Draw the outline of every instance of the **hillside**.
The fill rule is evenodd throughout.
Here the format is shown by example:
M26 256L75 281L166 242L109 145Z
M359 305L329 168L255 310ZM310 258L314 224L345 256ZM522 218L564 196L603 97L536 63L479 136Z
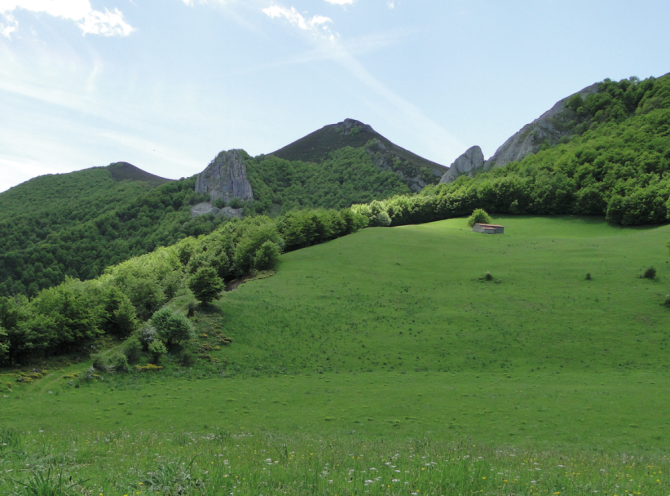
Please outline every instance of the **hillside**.
M128 163L120 162L104 167L96 167L72 173L40 176L29 180L0 194L0 222L17 216L39 212L40 217L58 214L65 220L79 221L91 214L95 215L106 209L114 208L117 203L133 197L156 186L171 181L148 173Z
M107 266L153 250L157 247L172 244L183 237L212 231L223 219L191 219L190 206L203 199L194 193L194 179L172 181L149 174L127 163L118 163L67 174L40 176L0 194L0 295L21 294L35 295L39 290L58 284L67 276L84 279L95 278Z
M195 192L195 178L172 181L149 174L128 163L120 162L106 167L94 168L69 174L41 176L0 194L0 295L26 294L33 297L40 290L61 283L66 276L87 280L95 278L108 266L174 243L187 236L209 233L229 219L224 215L208 215L193 217L191 207L219 196ZM296 208L346 208L355 203L369 202L418 191L427 184L435 184L439 181L440 167L398 147L355 120L328 127L328 134L343 138L318 156L300 155L291 144L284 150L286 156L303 158L289 160L273 155L251 157L243 151L235 152L239 166L247 170L254 200L243 202L238 198L229 198L229 203L237 208L244 207L246 214L284 214ZM312 134L308 142L324 135L323 130ZM232 152L221 152L213 162L228 155ZM216 204L223 208L225 200ZM319 159L318 163L306 159Z
M328 125L270 154L286 160L319 163L325 160L331 153L346 147L357 148L365 147L371 141L378 140L392 153L415 166L429 169L436 175L441 175L446 171L446 167L423 158L395 144L375 131L371 126L352 119L348 119L337 124Z
M606 79L602 82L591 85L558 101L554 106L505 141L487 161L481 155L476 161L466 160L466 154L455 161L450 170L441 179L441 183L451 183L461 175L473 176L478 173L515 162L519 162L543 150L567 143L574 138L584 135L589 130L593 131L605 124L620 125L629 119L662 108L668 108L668 84L670 73L658 78L652 77L642 81L634 77L617 82Z
M619 228L590 217L496 216L493 221L506 225L504 236L472 233L461 218L417 226L370 229L282 256L276 275L247 282L209 306L198 308L192 318L202 358L186 368L174 353L161 358L162 369L113 374L107 371L87 372L92 362L72 360L31 381L17 382L17 376L30 377L31 369L4 371L0 381L11 388L1 399L0 420L7 429L0 450L10 468L66 452L62 466L81 480L92 479L98 493L127 494L129 487L160 487L161 492L194 479L201 487L252 490L261 482L265 493L280 494L289 486L337 488L338 494L355 482L362 487L379 476L390 485L404 481L428 495L432 485L461 480L471 490L475 472L479 491L485 494L614 493L615 486L644 494L663 495L668 482L665 459L668 364L667 308L660 304L670 290L667 248L670 227ZM167 308L188 309L189 294L175 298ZM650 264L658 269L654 280L639 277ZM167 471L177 461L190 477ZM199 465L181 465L186 449ZM54 450L42 450L40 429ZM78 457L97 459L98 463L81 464ZM314 477L305 466L329 477ZM219 346L223 334L233 341ZM127 269L145 265L136 260ZM25 470L16 477L31 477Z

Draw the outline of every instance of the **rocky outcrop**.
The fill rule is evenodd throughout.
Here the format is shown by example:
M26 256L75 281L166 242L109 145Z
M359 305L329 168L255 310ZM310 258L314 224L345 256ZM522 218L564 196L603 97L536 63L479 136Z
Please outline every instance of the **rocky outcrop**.
M526 125L522 129L507 140L486 163L485 168L500 167L514 161L519 161L527 156L538 152L543 145L553 146L557 144L563 136L573 134L570 129L565 125L570 119L574 118L572 110L566 108L565 103L574 95L570 95L556 103L553 107L531 123ZM600 83L596 83L574 94L578 94L583 98L598 91Z
M575 95L579 95L584 99L589 95L598 92L600 83L596 83L584 89L559 101L549 110L532 122L524 126L521 130L505 141L489 159L484 161L480 149L476 146L469 149L453 163L450 169L442 176L440 183L449 183L455 181L459 176L467 174L472 178L477 172L489 170L494 167L500 167L512 162L521 160L527 156L538 152L544 146L556 146L564 137L574 135L573 124L577 115L574 110L566 107L567 101Z
M224 215L231 218L239 218L243 217L243 208L224 207L220 209L214 206L213 206L211 202L203 202L191 207L191 216L194 217L202 215L210 214L215 215Z
M460 175L468 175L472 177L478 172L483 170L485 162L483 152L479 146L474 146L469 149L452 163L449 169L442 177L439 184L454 182Z
M243 201L253 200L253 192L247 176L246 165L242 156L239 150L231 150L219 153L215 159L211 162L203 172L197 176L195 189L196 193L209 194L211 202L221 199L225 202L229 201L233 198L237 198Z

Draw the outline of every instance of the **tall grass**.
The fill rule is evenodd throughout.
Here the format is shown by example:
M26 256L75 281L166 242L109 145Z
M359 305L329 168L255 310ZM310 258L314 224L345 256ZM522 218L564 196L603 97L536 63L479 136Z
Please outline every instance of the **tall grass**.
M175 495L181 494L204 495L232 494L247 495L338 495L361 494L382 495L529 494L638 494L667 496L669 459L665 456L639 457L582 451L542 452L474 445L468 440L452 443L426 438L364 440L351 435L326 438L261 432L233 434L221 430L204 433L185 432L160 434L122 429L118 431L97 431L73 435L34 433L28 436L26 450L2 450L2 472L12 476L0 480L0 490L7 495L88 494L119 495L152 494ZM32 449L37 444L64 455L56 462L44 452ZM43 492L45 487L55 487L59 492Z

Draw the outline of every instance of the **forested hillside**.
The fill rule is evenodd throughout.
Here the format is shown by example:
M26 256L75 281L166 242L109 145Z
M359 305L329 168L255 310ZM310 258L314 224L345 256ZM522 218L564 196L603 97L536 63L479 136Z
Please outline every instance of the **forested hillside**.
M229 220L223 215L191 216L191 207L210 198L195 193L195 177L168 182L126 164L113 164L106 168L94 168L74 173L36 178L0 195L0 296L23 294L33 297L41 290L61 283L67 276L83 280L95 279L106 267L152 251L161 246L169 246L186 237L208 234ZM243 152L255 201L244 203L234 199L233 206L244 207L246 215L264 214L274 216L296 209L323 208L343 209L355 203L386 199L394 195L411 194L407 182L393 170L385 170L374 164L375 154L364 148L345 147L334 151L321 163L284 160L271 155L254 158ZM398 162L397 166L409 175L425 177L426 181L438 182L437 176L408 162Z
M641 82L634 78L617 82L606 80L598 93L589 97L586 102L577 97L569 102L581 119L571 122L582 135L577 134L559 145L547 148L518 162L478 174L473 178L462 176L452 183L426 187L419 196L401 196L354 209L376 219L383 213L388 216L391 225L425 222L469 214L476 208L482 208L492 213L606 215L608 220L623 225L656 224L668 222L670 216L670 75L657 79L651 78Z
M191 219L190 206L204 199L194 193L194 178L169 182L150 179L156 177L134 168L134 172L123 167L115 180L112 172L119 172L113 165L108 168L94 168L70 174L38 177L0 195L1 214L0 227L0 295L23 294L33 296L41 289L58 284L67 276L84 280L97 277L105 267L173 243L187 236L211 232L224 219L202 218Z
M248 175L254 192L255 203L249 207L254 211L260 213L270 213L275 209L285 213L296 208L315 207L343 209L355 203L369 202L375 199L384 199L395 195L412 193L407 184L397 173L390 170L380 170L373 162L373 157L364 147L358 148L346 147L330 153L326 159L320 163L287 160L271 155L246 159ZM414 167L410 172L421 174L426 172ZM434 178L435 184L440 178Z
M175 244L107 268L101 276L87 282L68 276L61 284L38 291L30 301L24 296L0 297L0 366L37 358L84 350L101 336L127 338L165 304L176 296L188 294L191 289L201 301L207 302L208 294L212 298L223 289L223 282L258 271L273 269L281 252L308 246L346 235L367 225L367 219L350 211L300 210L275 219L259 216L233 220L207 236L189 237ZM165 344L169 348L171 343L168 339Z

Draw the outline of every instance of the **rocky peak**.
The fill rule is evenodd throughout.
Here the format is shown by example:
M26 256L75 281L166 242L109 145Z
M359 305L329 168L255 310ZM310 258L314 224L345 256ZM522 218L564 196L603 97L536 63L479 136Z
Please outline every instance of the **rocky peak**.
M570 120L572 111L564 106L572 96L579 94L583 99L590 94L597 93L599 89L600 83L596 83L585 88L580 91L561 100L538 118L529 124L525 125L522 129L507 140L487 162L486 168L505 166L509 162L519 161L527 156L538 152L545 143L551 146L557 145L563 136L572 134L570 130L561 125L563 121Z
M243 201L253 200L253 192L247 176L246 165L240 151L235 149L219 153L215 159L210 163L204 171L197 176L195 190L198 193L208 194L212 202L218 199L228 202L233 198L237 198Z
M359 121L352 119L348 118L344 120L344 121L334 125L334 128L337 133L340 133L345 136L354 135L362 131L365 131L371 133L375 133L374 129L369 125L363 123Z
M454 182L459 176L467 174L472 178L475 173L483 169L484 165L484 156L480 146L474 146L470 148L453 162L447 172L441 177L440 184Z
M576 117L574 111L566 107L568 100L575 95L579 95L584 99L589 95L598 92L601 83L596 83L557 102L554 106L532 122L526 125L502 144L490 159L484 162L480 147L473 147L468 150L452 164L451 168L442 177L439 183L449 183L454 181L461 175L467 174L472 178L477 172L489 170L494 167L500 167L512 162L521 160L527 156L539 152L543 145L553 146L559 143L562 137L574 134L568 123Z

